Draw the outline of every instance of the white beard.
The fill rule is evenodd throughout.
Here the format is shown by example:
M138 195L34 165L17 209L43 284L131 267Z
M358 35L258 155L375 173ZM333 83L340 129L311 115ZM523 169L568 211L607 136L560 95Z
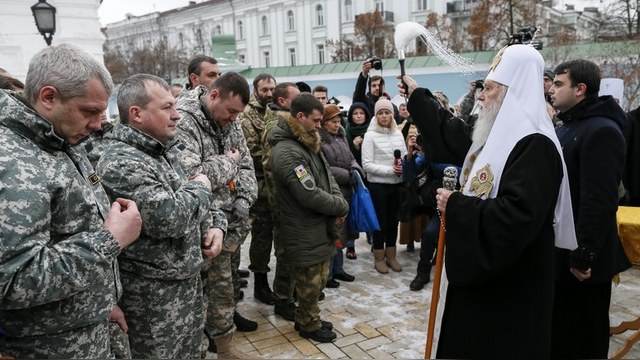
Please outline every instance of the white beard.
M490 133L505 96L506 92L506 87L504 87L501 94L498 97L492 104L488 105L482 104L479 110L478 118L476 120L472 134L472 139L474 143L484 144L486 141Z

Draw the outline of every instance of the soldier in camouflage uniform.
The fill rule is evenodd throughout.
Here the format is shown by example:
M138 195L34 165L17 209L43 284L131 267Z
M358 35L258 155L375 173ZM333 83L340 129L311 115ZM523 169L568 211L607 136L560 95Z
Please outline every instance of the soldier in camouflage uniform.
M98 161L104 152L105 149L104 136L112 130L115 124L107 120L107 116L105 112L101 116L101 129L90 134L89 138L83 143L85 147L87 152L87 156L91 163L95 170Z
M205 175L195 174L189 179L178 159L179 143L175 140L177 123L180 118L175 108L175 101L168 84L162 79L152 75L138 74L127 78L120 87L117 98L121 122L105 137L106 149L98 164L98 172L103 176L103 185L110 198L124 197L133 199L138 204L143 221L140 240L123 251L119 257L123 294L119 304L126 317L129 328L128 333L132 358L199 358L206 354L202 351L204 328L202 290L200 271L203 263L202 256L214 257L220 252L226 224L225 214L218 210L209 211L212 202L211 183Z
M222 253L213 260L211 266L205 274L205 301L207 305L205 328L215 341L219 358L234 356L247 357L231 346L231 342L234 331L234 316L239 316L235 310L231 272L230 256L245 239L250 230L249 211L251 204L257 199L257 184L254 172L253 163L240 126L236 121L238 114L243 111L249 99L249 89L246 80L239 74L230 72L217 79L210 89L200 86L179 99L176 107L182 119L178 124L178 137L187 147L181 154L181 160L190 174L203 173L211 180L214 198L213 206L224 211L229 222Z
M298 298L299 305L295 313L296 328L300 331L300 336L322 342L330 342L337 338L330 323L321 321L319 315L318 298L327 281L329 260L335 255L335 242L331 239L339 239L338 224L343 223L348 211L348 205L331 173L330 168L321 151L318 131L323 115L323 105L313 95L304 93L294 98L289 116L280 118L270 134L268 140L272 146L270 163L275 187L275 197L279 208L277 237L284 250L280 260L289 266Z
M0 346L3 354L23 358L111 358L108 319L121 293L118 271L117 257L121 249L137 239L141 225L140 215L133 200L118 199L111 206L97 176L88 160L83 146L75 146L91 132L100 129L100 116L105 110L113 85L108 71L88 53L68 44L48 47L35 55L29 66L24 97L12 92L0 91L0 212L0 289L0 327L6 331L6 337Z
M264 195L267 199L271 210L271 215L274 221L273 234L276 262L275 276L273 284L273 289L275 304L274 309L274 313L281 316L285 319L294 322L296 305L293 295L293 283L287 265L281 260L283 247L278 243L277 230L278 217L277 204L274 195L272 175L269 161L271 149L268 139L269 134L277 123L278 117L282 116L287 117L289 113L292 100L297 96L300 92L296 84L289 82L285 82L277 85L273 93L273 103L269 104L269 108L274 112L274 116L266 118L264 129L261 140L262 148L262 162L264 178Z
M270 306L274 304L274 297L268 283L267 274L270 270L269 265L273 240L273 220L267 197L262 163L263 151L261 137L266 123L275 119L275 114L268 106L272 101L272 94L276 85L274 77L269 74L260 74L253 79L253 92L245 109L238 117L238 121L241 125L253 161L258 187L258 198L251 208L250 215L253 220L251 233L250 256L250 264L249 269L254 272L254 298Z

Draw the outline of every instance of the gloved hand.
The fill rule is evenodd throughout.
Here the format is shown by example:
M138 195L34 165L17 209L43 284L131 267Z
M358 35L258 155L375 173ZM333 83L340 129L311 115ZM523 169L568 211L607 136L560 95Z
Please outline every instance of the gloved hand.
M233 211L236 217L243 219L245 219L249 217L250 205L247 199L240 197L239 197L234 201L233 206Z

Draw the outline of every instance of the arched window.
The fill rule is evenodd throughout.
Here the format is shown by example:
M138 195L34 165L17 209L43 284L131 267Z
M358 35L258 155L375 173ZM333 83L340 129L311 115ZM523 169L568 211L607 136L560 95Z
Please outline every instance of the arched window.
M287 18L288 30L295 30L295 23L294 14L292 10L289 10L287 13Z
M262 35L268 35L269 33L269 25L267 16L263 16L261 20L262 26Z
M238 39L244 39L243 27L243 23L242 21L238 21L237 25L238 29Z
M322 5L318 5L317 4L316 9L317 26L324 26L324 14Z
M353 9L352 0L345 0L344 5L344 21L352 21L353 19Z

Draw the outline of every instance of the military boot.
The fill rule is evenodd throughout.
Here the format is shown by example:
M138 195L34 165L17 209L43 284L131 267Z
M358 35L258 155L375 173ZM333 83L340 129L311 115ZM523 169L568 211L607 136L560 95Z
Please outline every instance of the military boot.
M265 304L270 305L275 305L275 298L273 293L269 286L267 275L266 273L254 273L255 280L254 285L254 298Z

